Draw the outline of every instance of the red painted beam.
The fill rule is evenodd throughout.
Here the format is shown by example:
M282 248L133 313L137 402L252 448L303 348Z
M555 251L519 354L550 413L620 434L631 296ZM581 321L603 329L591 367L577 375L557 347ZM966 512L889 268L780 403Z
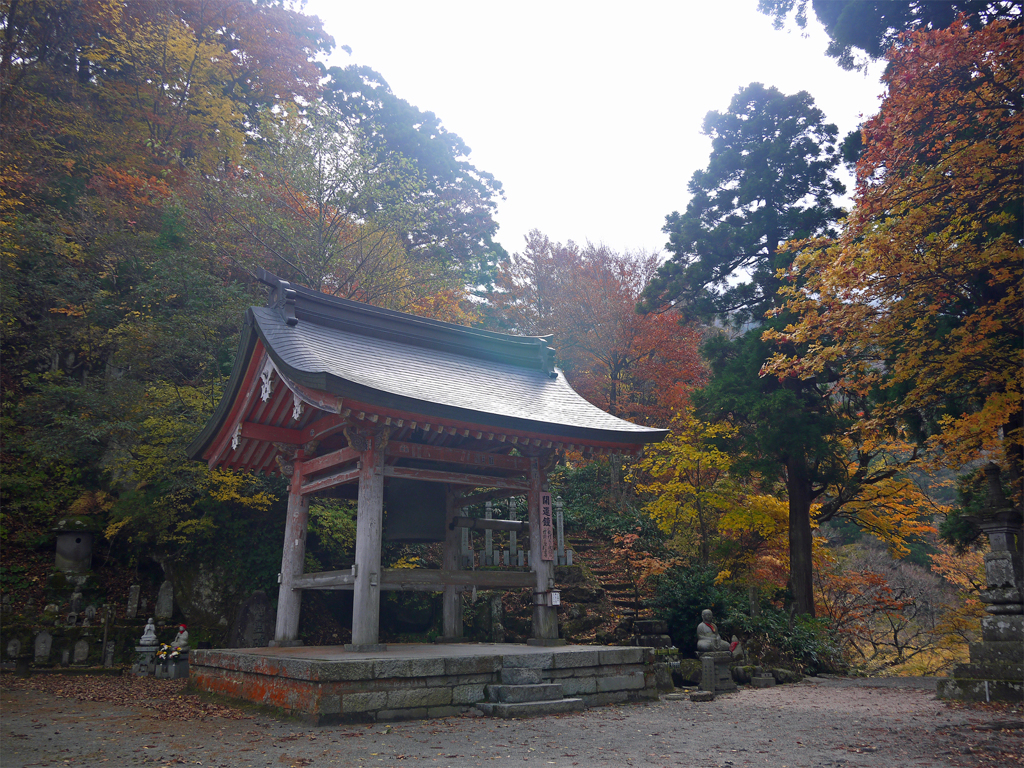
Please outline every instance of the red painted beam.
M346 447L303 462L303 473L308 476L317 472L323 471L340 465L348 463L359 458L360 452L350 447Z
M359 468L354 468L302 484L299 490L300 494L306 495L341 485L358 480L359 476Z

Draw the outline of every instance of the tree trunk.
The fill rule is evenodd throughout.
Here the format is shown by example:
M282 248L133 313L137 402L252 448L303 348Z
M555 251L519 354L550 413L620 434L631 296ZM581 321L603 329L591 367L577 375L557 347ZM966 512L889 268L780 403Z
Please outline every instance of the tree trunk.
M812 489L810 480L802 458L791 458L786 461L787 477L786 482L789 499L789 540L790 562L790 584L797 613L814 616L812 544L812 537L810 519L810 510L812 498Z

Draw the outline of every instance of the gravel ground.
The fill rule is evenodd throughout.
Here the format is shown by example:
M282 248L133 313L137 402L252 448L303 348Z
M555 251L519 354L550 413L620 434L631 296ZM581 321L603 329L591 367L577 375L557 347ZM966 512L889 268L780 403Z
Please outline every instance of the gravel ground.
M653 703L594 708L578 714L514 721L464 717L398 723L314 728L231 707L207 704L177 688L139 687L130 682L12 680L6 675L0 695L0 763L5 768L25 766L160 766L197 765L230 768L298 766L485 766L495 762L544 766L793 766L879 767L926 766L1024 766L1024 721L1021 706L965 708L936 700L934 679L853 680L823 677L769 689L744 689L701 705L682 698ZM121 686L105 701L91 701L90 685Z

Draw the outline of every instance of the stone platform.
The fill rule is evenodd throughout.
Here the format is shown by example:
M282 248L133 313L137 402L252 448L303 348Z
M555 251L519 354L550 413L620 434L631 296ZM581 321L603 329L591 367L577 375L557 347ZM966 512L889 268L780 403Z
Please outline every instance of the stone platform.
M509 682L513 670L524 669L541 682L561 684L562 696L580 698L586 706L657 699L653 649L640 647L580 646L544 647L512 644L389 644L384 651L348 652L342 646L196 650L191 651L189 676L191 688L271 707L315 724L339 722L401 720L458 715L490 700L488 690Z

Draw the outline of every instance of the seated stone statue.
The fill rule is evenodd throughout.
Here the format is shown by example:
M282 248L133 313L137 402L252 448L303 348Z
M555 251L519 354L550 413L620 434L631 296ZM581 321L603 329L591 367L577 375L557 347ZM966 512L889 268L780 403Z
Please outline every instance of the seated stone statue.
M156 646L158 642L155 626L153 618L150 618L145 626L144 631L139 644L142 646Z
M189 635L185 624L181 624L177 635L170 645L173 649L183 650L188 648L188 641Z
M699 653L726 651L731 652L736 659L742 655L742 647L734 634L730 643L721 638L713 622L713 613L706 609L702 612L702 621L697 628L697 649Z

